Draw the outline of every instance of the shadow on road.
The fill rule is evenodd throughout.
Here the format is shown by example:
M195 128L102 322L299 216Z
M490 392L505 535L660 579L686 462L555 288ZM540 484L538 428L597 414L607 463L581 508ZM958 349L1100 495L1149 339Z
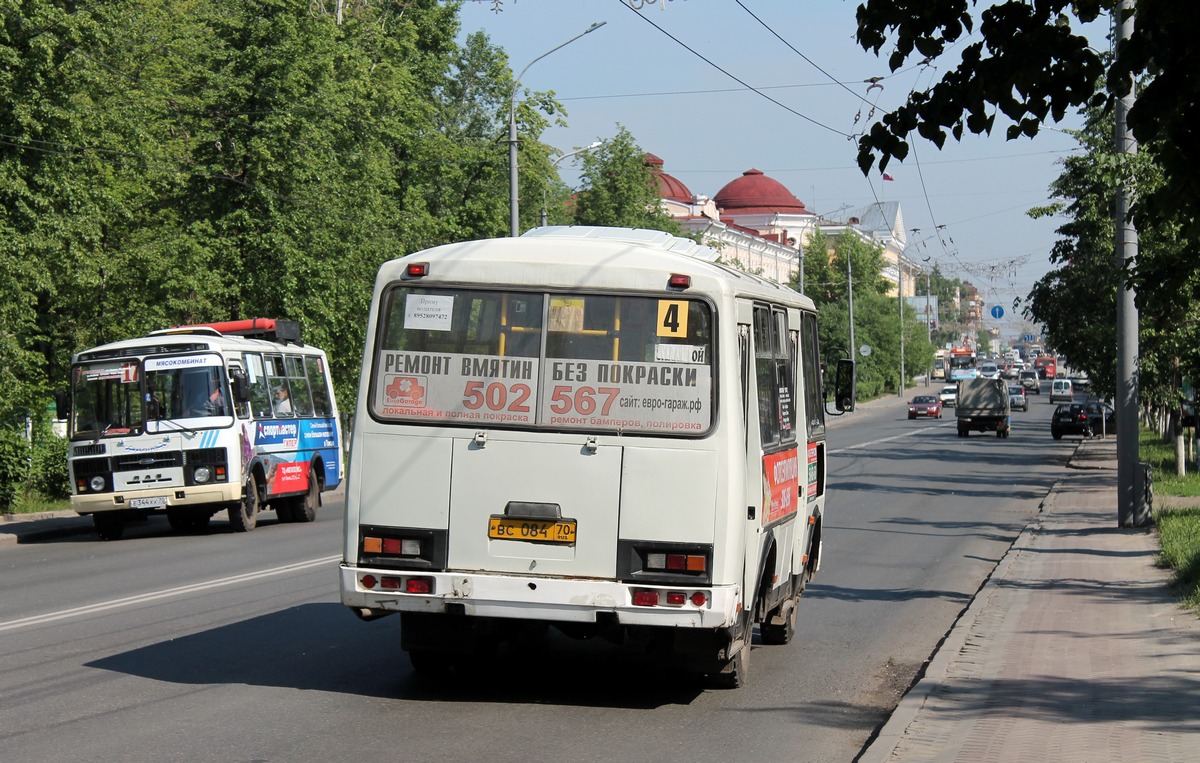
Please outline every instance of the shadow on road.
M525 703L645 709L692 702L703 690L698 678L661 669L645 653L599 640L573 641L552 632L534 648L502 648L485 663L472 664L470 672L439 681L426 680L415 673L401 648L398 616L367 623L360 621L341 605L315 602L140 648L88 663L92 667L169 683L199 685L238 684L331 692L402 700Z

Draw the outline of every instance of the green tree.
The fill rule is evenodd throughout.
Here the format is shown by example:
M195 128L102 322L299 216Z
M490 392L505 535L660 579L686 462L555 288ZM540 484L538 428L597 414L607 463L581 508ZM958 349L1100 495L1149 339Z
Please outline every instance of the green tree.
M1162 179L1151 188L1139 188L1134 214L1141 231L1164 226L1174 227L1191 246L1163 259L1155 270L1141 275L1141 288L1164 289L1189 280L1200 267L1200 260L1190 255L1200 243L1200 186L1195 169L1200 162L1200 78L1195 77L1194 35L1195 9L1192 4L1163 0L1137 0L1133 34L1111 60L1076 29L1116 10L1117 0L1001 0L974 14L965 1L930 3L926 0L864 0L857 10L859 44L877 53L890 45L889 67L893 71L912 64L937 64L942 78L929 88L912 92L904 105L884 115L859 141L859 166L866 173L877 160L882 169L893 158L904 160L912 131L942 147L949 131L957 141L965 131L990 134L999 114L1008 119L1007 139L1035 135L1046 119L1060 120L1070 111L1086 105L1111 105L1114 98L1127 94L1138 76L1143 85L1127 121L1139 144L1164 146L1158 158ZM953 46L960 62L943 68L940 59ZM977 15L979 40L958 48L965 35L974 32ZM1098 80L1107 83L1105 91L1096 91Z
M597 148L582 155L581 164L581 177L583 188L576 197L574 208L574 220L577 225L611 226L659 230L681 235L681 228L662 207L657 182L642 150L626 128L618 126L617 134Z
M1048 344L1067 357L1072 367L1085 370L1100 394L1113 394L1116 382L1116 299L1120 272L1112 251L1113 229L1111 202L1117 183L1127 171L1135 172L1141 188L1154 189L1161 181L1158 146L1145 146L1134 163L1115 153L1111 143L1112 115L1095 108L1088 110L1085 128L1076 134L1085 151L1063 159L1063 170L1050 188L1058 202L1030 211L1036 217L1058 214L1065 218L1050 257L1055 267L1032 287L1025 311L1027 317L1044 325ZM1137 295L1140 324L1139 353L1139 395L1148 402L1171 406L1178 402L1183 375L1193 376L1200 371L1198 355L1200 312L1193 299L1200 281L1194 273L1188 279L1165 288L1140 290ZM1173 262L1187 255L1187 247L1180 234L1183 226L1177 222L1140 232L1137 276L1143 281L1161 282L1174 270Z
M871 399L888 391L897 392L900 382L900 311L896 296L888 296L894 285L883 276L883 247L854 233L841 233L830 236L818 231L807 242L804 249L805 294L812 299L820 312L819 339L826 364L830 367L840 357L852 354L858 364L857 376L858 394L862 399ZM924 326L910 307L904 304L905 381L932 366L933 351ZM850 348L849 333L848 267L853 279L854 347ZM856 349L864 345L871 346L871 355L861 356ZM798 273L791 288L799 288Z

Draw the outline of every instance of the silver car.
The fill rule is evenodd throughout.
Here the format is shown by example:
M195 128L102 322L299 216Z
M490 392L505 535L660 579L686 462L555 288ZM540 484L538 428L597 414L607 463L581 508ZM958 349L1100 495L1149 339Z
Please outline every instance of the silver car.
M1028 399L1023 386L1019 384L1008 385L1008 390L1010 397L1010 407L1014 410L1028 411Z

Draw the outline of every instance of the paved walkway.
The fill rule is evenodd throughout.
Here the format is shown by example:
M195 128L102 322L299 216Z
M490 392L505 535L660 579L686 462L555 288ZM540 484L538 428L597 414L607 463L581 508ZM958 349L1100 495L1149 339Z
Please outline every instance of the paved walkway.
M1116 438L1081 441L1066 476L1048 493L1039 516L1024 530L938 649L920 681L912 687L875 740L858 759L864 763L887 761L1082 761L1200 761L1200 618L1180 609L1168 588L1168 572L1154 566L1159 546L1153 529L1118 529L1116 502Z

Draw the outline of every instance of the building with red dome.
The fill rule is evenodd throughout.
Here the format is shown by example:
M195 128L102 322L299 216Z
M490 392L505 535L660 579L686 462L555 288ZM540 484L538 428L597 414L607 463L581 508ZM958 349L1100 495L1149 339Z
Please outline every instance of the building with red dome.
M846 233L859 236L880 246L885 260L883 275L899 287L909 296L915 293L915 277L918 269L902 255L907 241L899 202L883 202L845 213L844 219L832 220L816 215L782 183L753 168L726 184L711 198L692 193L683 182L663 171L664 160L652 154L646 154L646 160L657 180L663 208L676 219L687 232L697 234L703 243L719 251L724 262L785 284L799 273L801 252L814 232L820 230L831 236Z

